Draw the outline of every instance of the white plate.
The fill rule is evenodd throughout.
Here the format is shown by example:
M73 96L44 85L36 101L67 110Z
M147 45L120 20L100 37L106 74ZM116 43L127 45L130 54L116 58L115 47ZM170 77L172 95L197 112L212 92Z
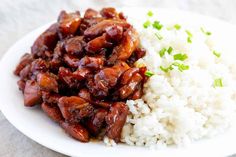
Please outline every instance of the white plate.
M81 143L73 139L66 134L64 132L58 125L53 122L37 108L27 108L23 106L23 97L16 84L18 78L13 75L13 71L20 58L25 52L29 52L30 47L37 36L49 26L48 24L30 33L11 47L2 59L0 66L0 107L2 112L13 125L24 134L40 144L51 149L67 155L84 157L97 156L107 157L136 156L161 157L165 156L170 157L177 156L181 157L206 156L227 156L236 153L236 127L235 127L221 135L212 139L203 140L195 142L187 147L183 147L179 148L173 147L160 150L151 150L147 148L130 146L120 144L115 147L107 147L101 143ZM231 47L235 46L230 44L236 35L236 28L232 25L218 20L203 16L175 10L158 9L155 11L160 17L160 19L172 21L179 21L179 23L185 23L189 25L203 25L219 33L225 44L231 45ZM146 14L147 9L137 8L128 8L124 9L124 14L138 18Z

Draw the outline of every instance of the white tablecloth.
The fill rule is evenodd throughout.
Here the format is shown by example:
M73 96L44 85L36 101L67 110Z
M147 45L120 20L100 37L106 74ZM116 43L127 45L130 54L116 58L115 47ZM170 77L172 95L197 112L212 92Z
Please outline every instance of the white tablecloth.
M5 51L18 39L30 31L50 21L55 20L60 10L64 9L67 10L80 10L89 7L100 7L109 6L120 7L127 6L125 7L143 6L169 8L177 8L182 10L186 10L203 14L219 18L230 22L236 24L236 0L109 0L40 0L1 0L0 3L0 59ZM9 123L0 112L0 157L64 157L64 155L59 154L44 147L31 140L22 134Z

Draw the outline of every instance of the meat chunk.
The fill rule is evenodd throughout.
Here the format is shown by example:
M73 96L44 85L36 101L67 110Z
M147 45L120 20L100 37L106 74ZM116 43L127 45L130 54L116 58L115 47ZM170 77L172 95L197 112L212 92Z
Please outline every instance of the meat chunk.
M89 8L85 11L84 18L93 18L98 17L99 14L96 10Z
M73 96L67 97L64 96L59 99L59 101L58 105L64 118L69 121L73 122L77 122L83 119L84 118L89 117L93 115L93 111L94 109L92 105L88 102L81 98L77 96Z
M103 8L100 12L100 14L103 16L101 17L108 18L119 18L119 14L117 12L115 8L109 7L107 8Z
M53 106L47 103L43 102L41 105L42 110L54 121L58 123L62 122L64 119L62 116L62 115L59 108L57 106Z
M86 56L84 57L80 60L78 64L80 68L89 68L95 70L97 70L102 69L102 68L104 64L104 58L100 56L94 57L90 57Z
M27 54L24 54L21 58L19 63L15 69L14 72L14 74L19 76L21 71L21 70L25 68L25 66L29 65L33 60L33 58L31 54L25 53Z
M58 25L59 33L60 37L63 38L70 35L74 35L79 27L81 22L80 13L78 11L74 13L69 13L69 14L64 11L61 11L61 12L59 16L58 21L59 27Z
M107 114L107 111L103 109L98 109L94 115L94 116L89 119L86 123L86 126L91 134L96 136L97 135L98 135L105 122L105 118Z
M107 40L105 32L103 35L96 38L88 42L86 47L85 48L87 52L94 53L101 51L102 49L111 47L113 44Z
M118 80L122 73L128 69L130 67L124 62L118 62L117 64L110 68L106 68L97 73L94 77L94 84L90 82L88 84L90 90L93 95L96 96L103 97L108 95L108 92L110 88L114 87L117 83Z
M92 101L91 94L90 94L88 89L84 88L80 90L78 94L78 96L84 99L89 102L91 102Z
M56 93L58 93L58 89L57 76L53 75L55 74L49 73L39 73L37 76L37 82L40 88L44 90L49 91L49 92L52 91Z
M105 119L106 119L107 126L106 129L106 133L107 137L108 137L116 141L117 142L119 142L121 134L122 129L126 121L126 120L128 113L128 108L126 104L122 102L115 102L110 109L109 113L108 114Z
M77 63L79 63L79 59L77 57L67 54L65 54L63 58L64 58L64 62L71 68L78 68L79 64Z
M58 36L57 31L58 25L57 23L52 25L49 28L38 37L31 48L31 52L34 57L36 58L40 57L44 58L48 55L45 55L45 52L49 51L54 49L56 45L58 40Z
M39 87L37 83L37 82L31 80L27 80L29 81L26 81L26 84L24 90L24 105L28 107L30 107L34 106L39 103L40 103L41 99L41 92Z
M139 39L138 34L134 28L130 28L124 33L124 37L122 39L121 43L113 49L113 51L108 61L108 63L112 64L118 60L126 61L132 54L133 52L139 44Z
M121 20L112 20L108 19L110 20L104 20L100 22L95 25L92 26L87 29L86 29L84 33L85 37L93 38L98 36L104 33L107 28L111 26L119 26L123 28L124 29L128 29L130 26L131 25L126 22Z
M61 96L59 94L55 93L51 93L46 91L42 91L42 96L43 102L45 102L51 104L57 104Z
M81 125L78 123L73 123L63 122L62 121L61 126L66 132L67 133L72 137L82 142L88 142L89 140L89 134L87 130Z
M83 48L84 48L86 44L84 40L83 41L83 36L77 36L75 37L69 38L69 39L65 41L65 50L68 54L77 56L78 57L83 55Z
M142 76L138 73L135 73L130 80L128 84L125 85L119 89L120 97L122 99L124 99L131 95L136 90L138 86L141 82L143 80Z

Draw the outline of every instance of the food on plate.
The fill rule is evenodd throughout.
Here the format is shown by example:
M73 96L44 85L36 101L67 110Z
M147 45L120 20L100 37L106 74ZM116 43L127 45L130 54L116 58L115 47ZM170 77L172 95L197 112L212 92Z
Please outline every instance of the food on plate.
M131 99L139 99L142 95L142 89L145 78L143 71L134 67L134 62L145 55L145 50L140 48L138 34L134 27L128 23L122 13L118 13L114 8L104 8L99 12L89 8L82 17L79 11L72 13L61 11L57 22L53 24L37 38L31 48L31 53L26 53L21 59L14 72L20 78L18 85L24 96L24 102L25 106L30 107L37 105L41 105L42 110L54 121L60 125L70 136L82 142L88 142L91 137L95 138L108 137L116 142L120 142L121 134L124 125L129 111L126 100Z
M236 54L225 48L223 43L218 41L217 32L211 31L207 26L195 25L187 25L173 19L171 23L158 16L158 12L149 11L138 18L133 15L126 17L112 8L104 8L100 11L87 9L82 17L78 11L73 13L61 12L57 21L38 37L31 48L31 53L24 54L14 72L21 79L17 82L19 89L23 92L25 106L30 107L41 105L42 110L54 121L60 125L70 136L82 142L87 142L92 138L103 140L105 144L112 145L121 142L131 145L154 147L164 147L170 145L180 145L222 133L230 127L236 115L236 66L235 62Z

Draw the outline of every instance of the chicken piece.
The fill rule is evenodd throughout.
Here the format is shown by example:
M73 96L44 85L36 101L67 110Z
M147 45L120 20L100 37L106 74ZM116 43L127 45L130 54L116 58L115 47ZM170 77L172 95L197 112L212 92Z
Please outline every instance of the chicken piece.
M62 121L61 126L65 131L67 133L72 137L82 142L88 142L89 140L89 134L87 130L81 125L78 123L73 123L63 122Z
M114 140L116 141L114 142L118 142L120 141L121 133L123 127L126 121L127 116L129 112L129 110L126 104L122 102L115 102L110 109L109 113L108 114L105 119L107 124L106 131L106 136Z
M146 52L146 50L142 48L137 48L133 53L130 58L129 58L127 62L128 62L129 65L134 65L135 62L139 59L145 56Z
M50 68L52 71L56 71L57 72L62 63L63 58L62 60L62 58L64 53L63 50L63 42L61 42L59 41L56 46L54 50L53 56L51 61L49 62L50 64Z
M139 85L135 91L134 90L133 95L131 95L128 99L132 100L136 100L141 98L143 93L142 90L142 86L140 83Z
M117 43L122 39L123 35L123 27L116 25L108 27L107 27L105 31L106 31L106 39L111 42L116 43Z
M83 36L75 36L77 37L70 38L66 40L64 45L65 49L66 52L71 55L75 55L75 56L79 57L83 55L83 50L86 44L87 43L83 40Z
M79 66L79 68L89 68L94 70L98 70L103 68L104 62L104 58L99 56L95 57L90 57L86 56L84 57L80 60L78 64Z
M42 91L42 96L43 102L45 102L51 104L57 104L61 96L59 94L55 93L51 93L46 91Z
M109 109L111 105L111 103L110 102L106 102L103 100L96 100L92 102L92 104L97 106L100 107L107 109Z
M62 116L62 115L59 108L57 107L59 106L53 106L47 103L43 102L41 105L42 110L49 116L47 117L49 117L54 121L58 123L62 122L64 119Z
M90 27L104 20L105 19L101 17L97 17L95 18L86 18L82 19L82 21L80 25L80 27L79 30L80 28L80 32L83 36L85 30Z
M102 49L109 48L113 46L113 42L115 43L119 41L122 37L123 32L123 28L119 26L109 26L105 31L102 36L100 36L88 42L86 48L85 46L86 51L87 51L94 54L95 53L101 51Z
M128 83L134 74L139 72L139 68L131 68L129 69L123 73L122 77L121 78L120 83L121 85L125 85L128 84Z
M57 24L53 24L44 32L38 37L31 48L31 52L34 58L42 57L43 58L47 57L47 55L45 55L45 52L49 51L54 49L56 45L58 40L59 40L57 32L58 25Z
M58 72L59 80L60 80L64 83L70 88L74 88L76 89L80 87L80 81L86 78L85 77L85 76L89 71L85 69L81 69L76 71L73 73L68 69L63 67L60 67Z
M37 82L30 80L26 81L26 82L24 90L24 105L28 107L30 107L34 106L39 103L41 102L41 92L39 87L37 83Z
M84 88L80 90L78 94L78 96L84 99L89 102L91 102L92 101L91 94L90 94L88 89Z
M21 90L23 92L25 88L25 84L26 84L24 80L19 80L18 79L17 84L19 88L19 90Z
M98 17L99 14L96 10L89 8L85 11L84 16L84 18L93 18Z
M109 19L110 18L114 18L114 19L118 18L119 20L119 15L116 10L115 8L109 7L107 8L103 8L100 12L100 13L102 16L103 17Z
M72 96L68 97L64 96L60 98L59 101L58 105L64 118L69 121L72 122L77 122L83 119L84 118L92 116L93 114L94 109L92 105L88 102L81 98L77 96Z
M60 38L62 39L70 35L74 35L79 27L81 22L80 12L78 11L77 11L74 13L69 13L69 14L64 11L61 11L60 16L59 14L58 22L59 26L58 27Z
M35 76L31 76L34 78L35 77L36 79L37 74L41 72L47 72L49 70L49 66L50 66L48 62L40 58L35 60L34 60L31 65L31 73Z
M93 135L95 136L98 135L103 126L105 122L105 118L107 114L107 111L104 109L98 109L94 115L94 116L89 119L85 124L86 124L86 128L88 128L89 132Z
M92 83L88 82L88 84L90 91L94 96L101 97L107 96L110 88L114 87L116 85L119 78L122 74L125 71L130 67L124 62L118 62L117 64L112 67L108 68L105 68L99 72L94 76L94 82Z
M19 76L21 71L21 70L25 68L25 66L29 65L33 60L33 58L31 54L26 53L26 54L23 55L20 60L19 64L17 65L15 71L14 69L14 74Z
M135 73L131 78L128 84L125 85L120 88L119 91L120 95L119 93L121 99L124 99L131 95L136 90L138 86L141 82L143 80L142 76L138 73Z
M93 54L102 50L102 49L111 47L113 44L107 40L105 32L103 35L96 38L88 42L86 48L85 46L86 51Z
M139 38L138 34L135 29L131 27L125 32L124 33L121 43L113 49L113 51L108 61L109 64L113 64L118 60L126 61L132 54L135 49L136 49L139 44Z
M126 30L127 29L130 27L130 23L129 25L126 21L120 20L112 20L108 19L110 20L104 20L92 26L85 30L84 35L85 37L90 38L94 38L104 33L108 27L113 26L119 26Z
M31 64L29 64L25 66L20 72L20 77L22 80L26 80L29 79L32 74L31 71Z
M58 80L57 76L51 73L39 73L37 76L37 82L39 86L42 90L47 90L45 91L52 92L50 91L57 93L58 93L58 87L57 78Z
M77 57L67 54L65 54L63 58L64 58L64 62L71 68L78 68L79 64L77 63L79 63L79 59Z

